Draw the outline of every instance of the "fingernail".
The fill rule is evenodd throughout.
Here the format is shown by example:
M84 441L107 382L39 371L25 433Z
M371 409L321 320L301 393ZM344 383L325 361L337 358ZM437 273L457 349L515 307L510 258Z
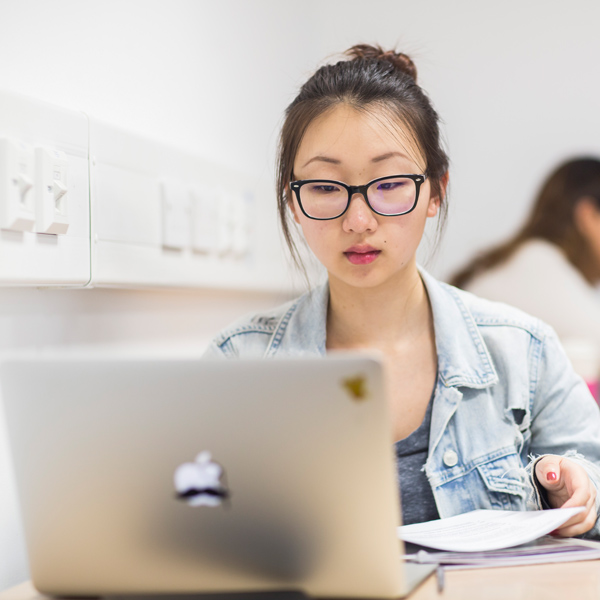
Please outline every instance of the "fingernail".
M554 472L551 471L547 473L547 480L550 481L556 481L557 479L557 474Z

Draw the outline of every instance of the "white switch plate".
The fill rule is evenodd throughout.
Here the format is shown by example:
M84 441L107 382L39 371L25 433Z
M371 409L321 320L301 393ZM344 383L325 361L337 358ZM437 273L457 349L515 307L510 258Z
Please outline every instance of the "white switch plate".
M192 205L192 249L197 252L208 254L214 253L217 249L218 241L218 208L215 196L215 192L210 188L206 187L195 187L190 190Z
M217 250L219 255L227 255L233 250L233 221L232 208L235 201L233 196L223 190L216 190L214 198L217 208Z
M35 230L39 233L65 234L69 227L68 194L68 161L65 152L39 147L35 151L35 203L36 223Z
M250 196L245 193L233 197L231 210L232 214L232 250L234 255L239 258L243 258L249 251L249 237L248 233L250 202Z
M162 181L161 185L162 231L162 239L164 247L175 249L183 249L191 246L191 195L186 185L178 181Z
M251 178L228 165L214 163L151 139L132 134L90 117L91 234L91 287L227 289L286 292L296 285L289 276L289 265L280 243L275 211L261 207L273 196L270 182ZM236 243L231 216L218 196L224 191L235 196L244 196L250 205L245 212L245 230L248 237L240 235ZM185 205L186 190L191 206L189 221L177 207ZM197 201L196 187L207 200Z
M34 182L34 157L33 148L24 143L3 137L0 141L0 228L17 231L32 231L35 223L35 207L33 186Z

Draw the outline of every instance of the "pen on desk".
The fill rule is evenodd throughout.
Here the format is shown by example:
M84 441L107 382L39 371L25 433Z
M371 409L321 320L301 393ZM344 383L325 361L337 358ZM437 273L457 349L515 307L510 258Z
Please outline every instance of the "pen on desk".
M445 576L444 569L442 565L438 565L436 571L437 585L438 593L442 593L444 590L445 580Z

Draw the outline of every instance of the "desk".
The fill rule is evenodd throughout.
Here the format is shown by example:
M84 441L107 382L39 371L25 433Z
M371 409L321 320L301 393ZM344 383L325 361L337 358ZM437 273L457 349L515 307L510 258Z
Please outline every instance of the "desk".
M600 600L600 560L517 567L452 571L446 572L444 593L438 594L435 574L431 576L409 596L409 600L429 600L442 598L446 600ZM28 582L0 593L0 600L46 600L47 597L38 594Z

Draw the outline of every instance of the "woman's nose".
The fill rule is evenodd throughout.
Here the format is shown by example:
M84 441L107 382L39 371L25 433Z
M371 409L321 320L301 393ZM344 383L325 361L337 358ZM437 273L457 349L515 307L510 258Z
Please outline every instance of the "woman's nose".
M367 231L372 231L377 228L377 221L373 212L368 205L363 195L358 192L352 196L349 207L343 217L343 231L361 233Z

